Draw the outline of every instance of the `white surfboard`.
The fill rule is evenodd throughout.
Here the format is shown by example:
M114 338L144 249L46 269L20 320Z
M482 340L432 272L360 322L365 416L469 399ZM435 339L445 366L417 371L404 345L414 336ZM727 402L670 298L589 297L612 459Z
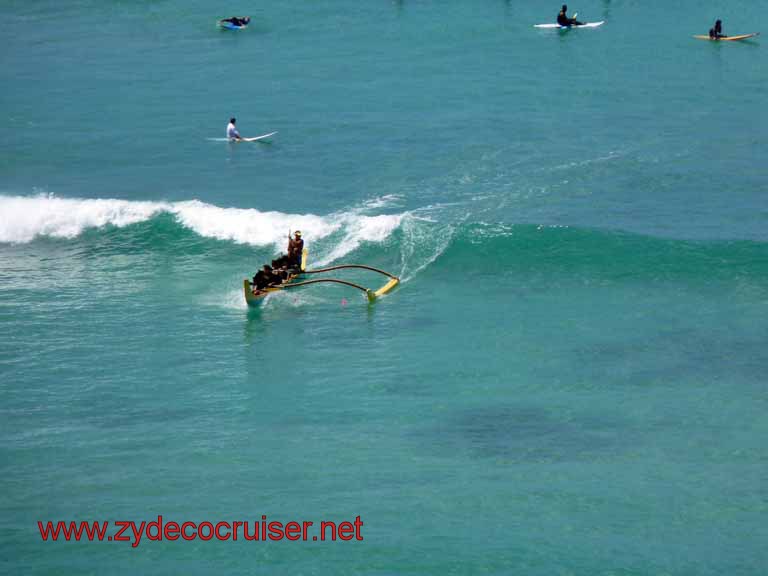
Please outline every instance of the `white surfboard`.
M263 140L268 138L278 133L277 132L277 131L274 132L255 137L246 138L242 138L242 141L247 142L251 142Z
M566 26L562 26L556 23L546 24L540 24L534 25L535 28L552 29L567 29L588 28L592 28L600 26L605 22L600 20L599 22L591 22L580 25Z

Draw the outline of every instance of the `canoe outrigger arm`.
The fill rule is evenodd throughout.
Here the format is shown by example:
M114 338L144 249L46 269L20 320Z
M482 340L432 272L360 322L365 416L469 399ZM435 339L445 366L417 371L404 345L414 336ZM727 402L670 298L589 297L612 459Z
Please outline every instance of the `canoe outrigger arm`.
M349 264L351 265L340 265L322 269L312 270L306 270L302 273L307 275L327 272L342 269L353 268L370 270L388 276L390 279L386 284L377 290L373 290L352 282L344 280L331 278L321 278L276 286L277 289L287 289L321 283L335 283L344 285L364 291L370 303L390 291L399 284L399 278L391 274L379 269L364 265Z
M306 270L303 274L312 274L328 272L343 269L362 269L372 271L383 275L389 277L389 281L382 287L375 291L342 281L341 282L366 291L369 301L372 302L377 298L386 294L399 284L399 278L383 270L366 265L352 264L343 264L315 270Z
M282 285L277 288L286 289L320 283L336 283L346 285L360 290L366 293L369 301L372 302L376 299L376 293L372 290L351 282L339 279L327 278L311 280L302 282Z
M282 290L322 283L333 283L345 285L363 291L371 303L378 298L388 293L399 284L399 278L385 271L370 266L354 264L339 265L321 269L311 270L306 270L307 250L304 249L300 268L292 274L281 284L271 285L258 291L254 290L253 286L249 279L243 280L243 287L246 301L249 306L259 306L268 294ZM302 281L298 281L305 275L329 272L343 269L362 269L372 271L388 277L388 282L376 291L346 280L331 278L320 278Z

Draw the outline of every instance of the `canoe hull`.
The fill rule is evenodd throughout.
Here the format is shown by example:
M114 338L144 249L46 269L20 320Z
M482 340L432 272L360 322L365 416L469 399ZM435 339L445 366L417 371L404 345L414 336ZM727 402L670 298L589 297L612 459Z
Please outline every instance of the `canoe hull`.
M274 292L278 292L283 289L279 287L269 287L259 291L258 293L254 293L250 280L246 278L243 282L244 295L246 302L249 307L260 307L266 299L268 295ZM302 253L302 258L300 271L289 276L283 283L284 284L295 282L301 279L303 275L302 273L306 268L308 254L308 250L304 249Z

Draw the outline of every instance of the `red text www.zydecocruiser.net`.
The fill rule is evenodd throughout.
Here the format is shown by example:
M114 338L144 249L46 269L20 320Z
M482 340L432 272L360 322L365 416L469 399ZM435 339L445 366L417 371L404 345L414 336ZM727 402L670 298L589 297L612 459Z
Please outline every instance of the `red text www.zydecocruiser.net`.
M292 521L285 523L277 521L268 521L266 515L256 521L182 522L164 521L162 516L158 516L156 521L137 523L133 521L57 521L37 522L42 541L104 541L129 542L135 549L142 541L183 540L188 541L199 540L208 541L213 539L221 541L233 540L260 541L264 542L285 540L294 541L363 541L362 531L363 523L359 515L351 522L320 521L318 525L311 521Z

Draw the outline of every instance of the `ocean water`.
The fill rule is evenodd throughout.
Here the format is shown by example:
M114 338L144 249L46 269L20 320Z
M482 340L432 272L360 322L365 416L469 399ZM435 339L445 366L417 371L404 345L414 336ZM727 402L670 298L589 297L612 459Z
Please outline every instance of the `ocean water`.
M250 3L9 0L0 5L0 485L0 572L11 574L713 574L768 573L768 390L768 153L768 71L764 42L712 43L692 39L722 17L726 35L753 32L764 3L740 1L716 4L592 0L570 7L582 20L607 22L593 30L536 30L532 24L552 21L560 5L496 0ZM170 541L42 542L37 521L153 521L160 515L167 521L362 521L362 540L323 542ZM241 280L284 249L288 230L302 229L313 267L356 262L384 268L403 279L398 289L372 305L347 287L323 285L278 294L254 311L245 306ZM279 131L269 143L231 144L221 139L231 115L245 137ZM214 23L234 13L253 17L248 30L224 33ZM351 271L339 277L377 288L384 280L369 272Z

